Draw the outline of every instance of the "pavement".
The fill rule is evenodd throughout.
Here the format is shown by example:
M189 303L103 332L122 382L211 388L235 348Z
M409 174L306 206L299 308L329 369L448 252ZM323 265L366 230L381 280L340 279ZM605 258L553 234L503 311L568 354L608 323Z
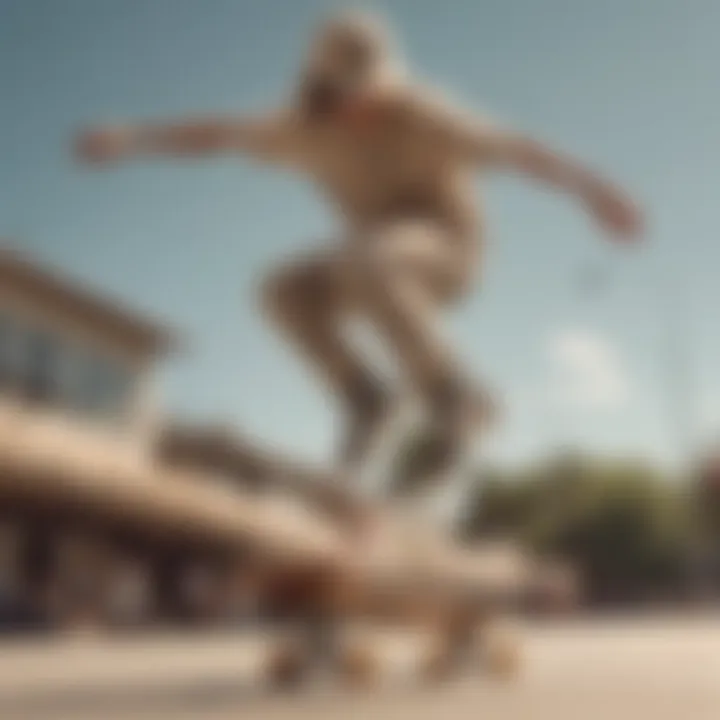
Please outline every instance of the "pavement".
M5 720L127 720L224 720L242 715L244 720L358 720L371 717L420 720L435 718L551 719L716 720L720 717L720 614L697 616L645 616L534 623L523 628L525 658L523 671L517 679L501 683L474 670L447 684L424 688L408 682L389 682L370 691L320 685L291 693L276 693L262 686L257 677L269 639L258 633L208 633L192 635L110 639L90 637L61 638L54 641L11 641L0 645L0 719Z

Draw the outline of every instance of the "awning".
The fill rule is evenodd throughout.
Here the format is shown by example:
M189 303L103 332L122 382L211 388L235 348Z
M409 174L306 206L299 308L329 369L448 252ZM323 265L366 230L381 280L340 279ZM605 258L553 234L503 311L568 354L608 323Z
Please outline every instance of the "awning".
M4 423L0 431L0 500L49 503L131 525L135 528L160 529L191 537L225 544L230 548L251 545L283 562L334 563L341 545L339 533L320 517L302 506L291 512L271 499L212 484L212 479L198 473L180 472L152 462L132 462L110 455L102 457L66 451L60 444L42 442L31 432L11 432Z

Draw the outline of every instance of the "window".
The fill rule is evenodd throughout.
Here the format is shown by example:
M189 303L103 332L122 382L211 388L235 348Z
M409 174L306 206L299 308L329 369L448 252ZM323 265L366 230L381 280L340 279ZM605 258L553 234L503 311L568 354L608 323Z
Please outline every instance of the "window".
M11 376L12 360L11 356L12 336L12 326L9 319L6 315L0 313L0 388L4 388L9 384Z
M126 419L135 380L133 370L112 357L97 353L60 335L44 329L28 326L0 310L0 391L16 391L31 401L67 409L99 419L122 423Z
M24 334L15 321L5 313L0 313L0 390L7 390L18 386L22 372L22 355Z
M82 378L83 370L81 362L83 355L72 345L66 344L58 354L56 361L57 400L62 406L71 410L81 410L81 405L80 399L82 387Z
M60 350L58 339L51 334L43 331L34 331L29 334L26 351L25 379L23 384L26 396L31 400L44 403L59 400L58 374L57 373Z
M103 356L86 354L78 371L80 385L79 404L86 411L95 416L117 421L125 418L132 388L133 378L131 372L115 362Z

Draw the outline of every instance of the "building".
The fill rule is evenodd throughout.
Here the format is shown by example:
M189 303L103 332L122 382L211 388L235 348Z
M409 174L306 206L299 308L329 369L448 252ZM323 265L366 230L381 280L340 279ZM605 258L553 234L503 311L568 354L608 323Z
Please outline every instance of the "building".
M0 627L136 626L160 622L205 622L232 617L254 603L281 615L317 611L318 602L337 601L337 580L347 564L347 522L332 522L329 517L351 521L357 506L333 478L223 429L165 422L152 384L158 364L177 344L168 329L12 252L0 248ZM383 587L387 579L386 549L392 549L393 575L416 573L417 546L430 555L419 570L469 586L482 582L484 563L429 533L424 540L401 523L380 535L376 556L359 558L364 587ZM302 488L307 503L287 499L288 483ZM363 595L358 590L345 599L350 608Z
M241 582L236 577L244 556L261 554L292 563L317 560L330 541L299 516L291 517L255 497L269 474L270 456L211 432L165 427L153 387L157 364L178 344L168 329L5 248L0 248L0 623L65 626L83 622L132 622L197 616L228 605ZM220 477L235 477L234 488L213 481Z
M63 532L63 541L58 541L57 526L75 524L78 513L92 520L92 511L82 512L82 500L73 514L48 492L35 496L28 487L32 464L39 456L55 453L71 465L73 461L100 468L110 461L120 467L138 468L148 463L158 428L156 409L152 406L151 381L157 360L171 348L169 331L73 282L60 280L56 273L44 270L14 251L4 247L0 249L0 444L6 451L3 457L3 500L2 507L5 602L22 608L25 613L48 615L38 607L49 604L51 577L60 565L91 565L86 546L81 550L80 533ZM73 578L74 585L82 585L81 578Z
M44 271L15 252L0 247L0 388L4 413L31 406L56 425L57 432L66 433L66 442L106 443L122 454L145 453L152 447L157 418L151 400L151 384L156 362L172 348L173 340L167 329L98 296L74 282L61 281L55 273Z

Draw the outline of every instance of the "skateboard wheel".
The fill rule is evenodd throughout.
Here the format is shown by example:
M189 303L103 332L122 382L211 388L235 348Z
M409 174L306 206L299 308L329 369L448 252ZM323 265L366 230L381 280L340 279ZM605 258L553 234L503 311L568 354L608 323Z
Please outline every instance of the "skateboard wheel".
M310 663L307 654L295 644L282 644L270 653L265 673L266 680L273 688L284 689L291 689L297 687L305 681L309 671Z
M380 664L378 659L369 646L361 644L360 645L348 648L343 654L340 661L341 665L340 671L344 679L354 686L363 687L368 687L374 684L378 681L380 674Z
M450 648L446 642L438 642L433 644L426 660L420 670L420 677L423 681L433 684L443 682L449 679L457 668L457 664L454 660L453 655Z
M484 641L484 666L492 677L504 680L511 680L519 674L521 667L521 649L518 639L508 631L491 633Z

